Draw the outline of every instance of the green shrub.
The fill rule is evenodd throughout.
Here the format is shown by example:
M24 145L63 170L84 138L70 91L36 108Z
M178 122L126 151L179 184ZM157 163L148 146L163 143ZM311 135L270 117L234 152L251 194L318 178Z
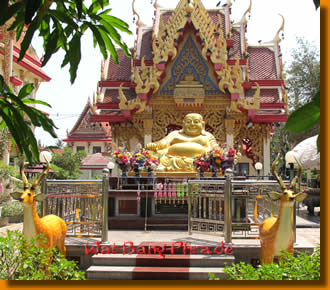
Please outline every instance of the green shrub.
M234 264L231 266L226 266L224 270L226 280L320 280L320 248L319 245L311 256L304 253L299 253L297 257L294 257L283 251L283 256L279 263L280 264L274 264L260 265L256 268L249 264L241 262L238 264ZM210 280L220 280L214 274L210 273Z
M35 240L28 241L19 231L7 231L7 237L0 237L0 254L1 258L0 269L0 280L85 280L85 276L84 272L80 271L75 261L68 261L65 257L54 250L52 254L53 256L51 265L49 262L49 256L50 250L44 249L35 245ZM47 275L45 269L45 265L48 265L47 272ZM36 238L41 239L41 236Z
M2 216L4 217L19 216L23 216L24 208L23 204L21 202L15 201L9 201L2 204Z

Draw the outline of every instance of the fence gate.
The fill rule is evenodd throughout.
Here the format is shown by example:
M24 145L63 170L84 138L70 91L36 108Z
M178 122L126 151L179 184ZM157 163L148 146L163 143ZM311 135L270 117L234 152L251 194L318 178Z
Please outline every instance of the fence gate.
M190 192L188 202L188 225L189 235L193 232L206 233L223 233L224 227L224 191L225 181L205 181L205 182L198 180L190 180L189 185Z
M103 213L102 195L104 186L102 180L80 181L82 180L46 180L43 191L46 193L47 197L45 201L41 204L42 215L54 214L62 218L67 223L67 236L84 237L102 237Z

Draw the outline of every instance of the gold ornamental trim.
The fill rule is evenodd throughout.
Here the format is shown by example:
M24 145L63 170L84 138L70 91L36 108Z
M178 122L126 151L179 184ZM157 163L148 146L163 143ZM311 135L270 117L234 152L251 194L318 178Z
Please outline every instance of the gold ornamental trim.
M119 93L119 101L120 99L119 108L122 110L132 110L136 108L136 107L140 108L136 111L136 113L140 113L144 111L145 110L146 102L147 101L143 101L138 97L134 98L136 99L130 100L128 101L122 89L122 85L124 84L121 84L118 91Z
M260 87L258 83L256 83L257 88L255 93L253 97L249 98L240 97L237 101L232 101L231 104L231 110L238 112L240 112L239 106L240 108L247 110L256 110L260 109L260 98L261 100L260 93Z

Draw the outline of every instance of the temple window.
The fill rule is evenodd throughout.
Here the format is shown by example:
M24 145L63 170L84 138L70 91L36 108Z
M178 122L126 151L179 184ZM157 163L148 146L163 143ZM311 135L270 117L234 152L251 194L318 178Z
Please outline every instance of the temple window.
M84 151L85 149L85 147L83 146L77 146L77 152L80 151Z
M101 153L101 146L93 146L93 154L97 153Z

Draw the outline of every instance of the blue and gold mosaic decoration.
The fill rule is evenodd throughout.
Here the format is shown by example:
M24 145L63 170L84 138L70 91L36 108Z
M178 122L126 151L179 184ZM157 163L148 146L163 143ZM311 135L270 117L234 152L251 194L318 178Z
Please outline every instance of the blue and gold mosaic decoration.
M209 69L200 52L196 44L193 40L191 36L189 36L179 54L175 61L171 70L171 78L167 82L162 88L160 92L164 95L173 95L175 87L179 82L183 80L187 72L194 74L194 79L200 82L203 86L205 90L205 95L213 95L221 93L217 86L210 78L208 74L209 73Z

